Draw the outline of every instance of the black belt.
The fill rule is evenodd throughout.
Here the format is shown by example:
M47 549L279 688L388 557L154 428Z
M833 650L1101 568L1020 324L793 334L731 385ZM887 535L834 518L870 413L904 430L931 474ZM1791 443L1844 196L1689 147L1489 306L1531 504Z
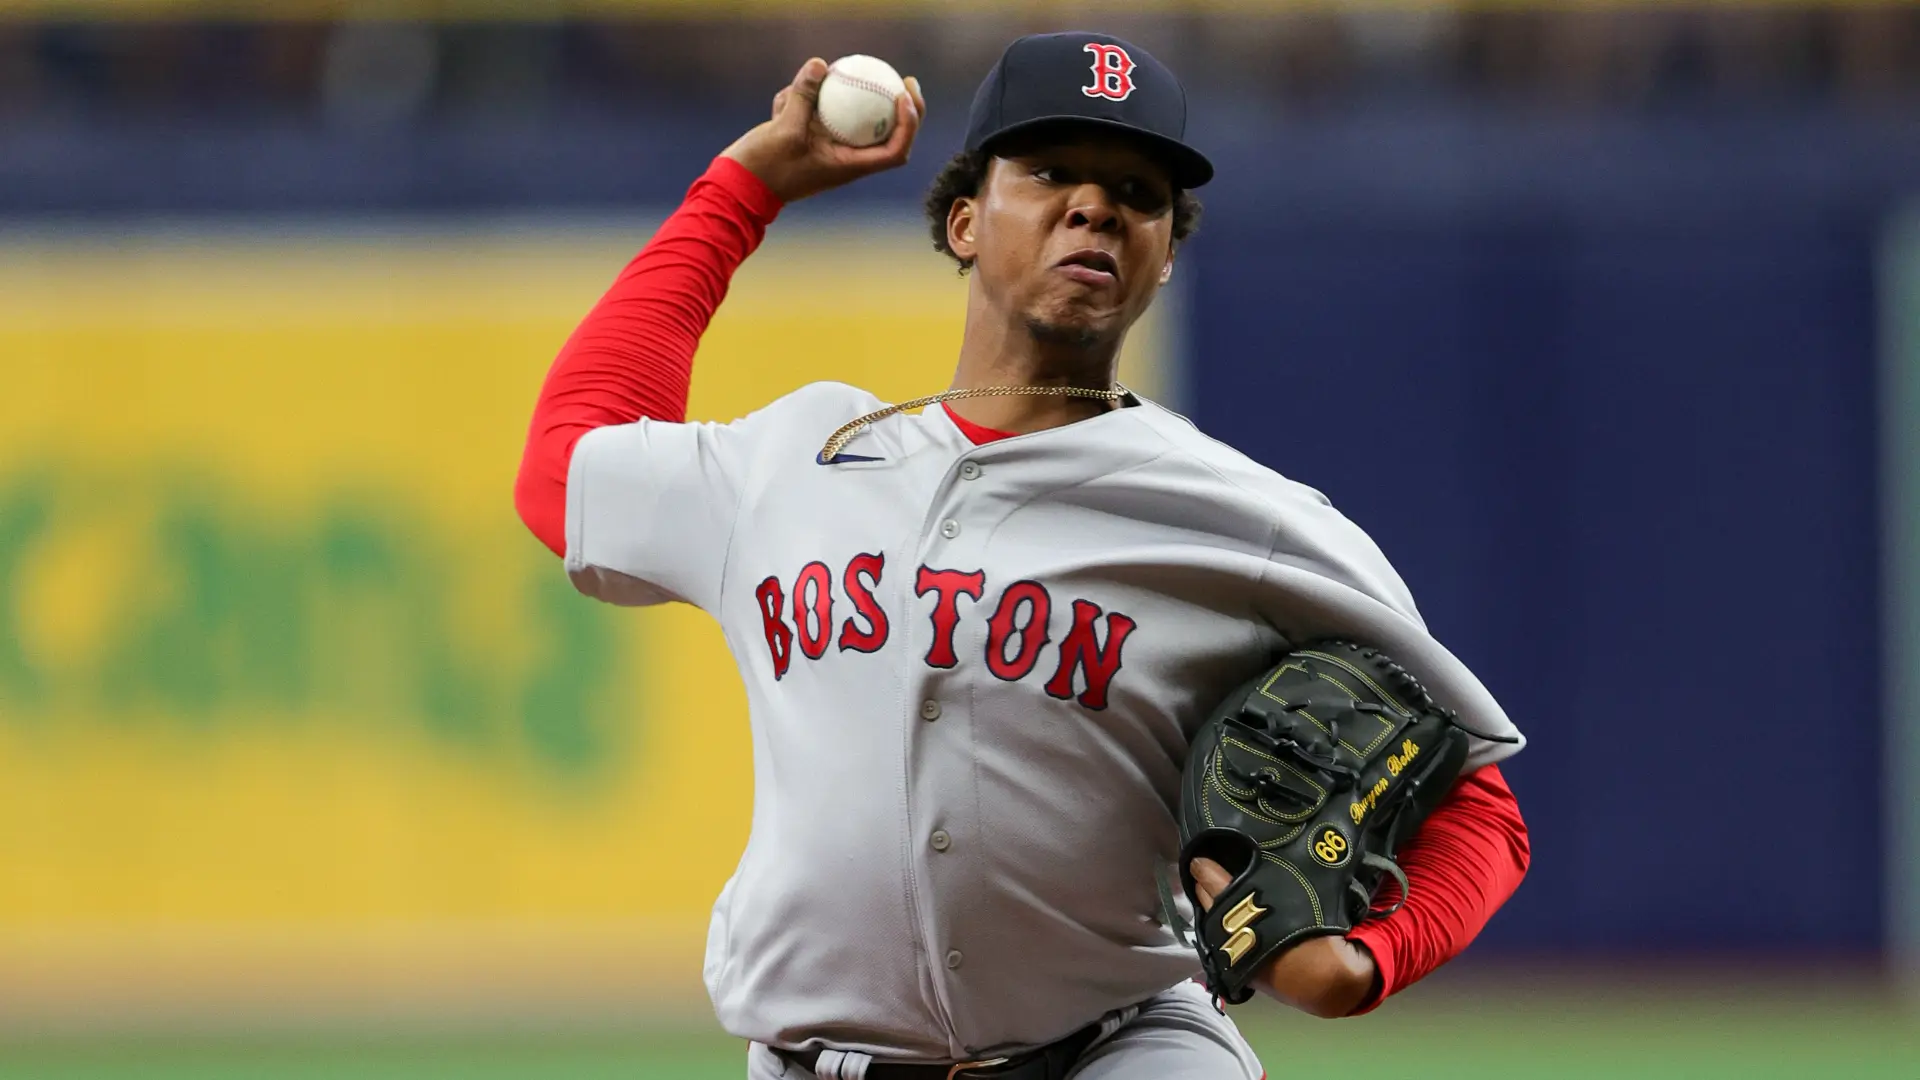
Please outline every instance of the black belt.
M1052 1044L1020 1055L967 1062L933 1063L870 1063L865 1072L867 1080L990 1080L1064 1080L1069 1070L1097 1039L1102 1026L1096 1022ZM824 1051L791 1051L774 1048L774 1054L811 1072Z

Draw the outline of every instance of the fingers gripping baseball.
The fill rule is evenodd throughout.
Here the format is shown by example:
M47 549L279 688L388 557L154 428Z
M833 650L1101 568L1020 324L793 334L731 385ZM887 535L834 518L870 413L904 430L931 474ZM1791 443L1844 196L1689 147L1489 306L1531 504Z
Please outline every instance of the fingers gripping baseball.
M818 57L809 59L797 72L793 80L776 98L777 108L773 120L783 138L796 146L804 146L808 142L820 85L828 70L828 65Z
M896 99L894 128L886 140L874 146L854 147L835 141L814 115L820 87L828 72L827 62L814 57L801 66L791 83L774 96L769 120L748 131L723 152L753 172L785 202L795 201L906 163L926 105L916 78L906 78L907 94Z

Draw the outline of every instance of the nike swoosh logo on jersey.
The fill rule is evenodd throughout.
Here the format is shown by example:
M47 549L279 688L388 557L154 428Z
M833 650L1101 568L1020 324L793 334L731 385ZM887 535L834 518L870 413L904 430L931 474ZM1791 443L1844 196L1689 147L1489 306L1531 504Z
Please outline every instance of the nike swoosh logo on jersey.
M830 459L816 457L816 463L822 466L856 462L862 462L881 461L886 459L879 457L841 453Z

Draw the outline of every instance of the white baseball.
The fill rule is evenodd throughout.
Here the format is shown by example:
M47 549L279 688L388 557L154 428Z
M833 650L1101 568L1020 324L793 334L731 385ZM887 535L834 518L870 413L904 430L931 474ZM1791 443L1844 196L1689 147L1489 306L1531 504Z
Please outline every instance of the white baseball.
M855 147L871 146L885 141L893 131L896 115L896 99L907 93L903 79L887 61L866 55L853 54L834 61L820 86L815 115L834 140Z

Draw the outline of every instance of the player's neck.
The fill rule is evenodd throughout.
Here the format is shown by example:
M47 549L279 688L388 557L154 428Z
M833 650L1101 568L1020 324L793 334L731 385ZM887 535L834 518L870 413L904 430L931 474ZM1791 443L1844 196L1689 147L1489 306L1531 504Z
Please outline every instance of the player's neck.
M1083 343L1041 340L1022 323L1009 326L994 320L969 319L952 385L954 389L1000 386L1073 386L1104 391L1114 386L1120 342ZM1091 399L1048 396L995 396L954 400L949 405L966 420L997 431L1023 433L1048 429L1090 418L1114 407L1110 403Z

